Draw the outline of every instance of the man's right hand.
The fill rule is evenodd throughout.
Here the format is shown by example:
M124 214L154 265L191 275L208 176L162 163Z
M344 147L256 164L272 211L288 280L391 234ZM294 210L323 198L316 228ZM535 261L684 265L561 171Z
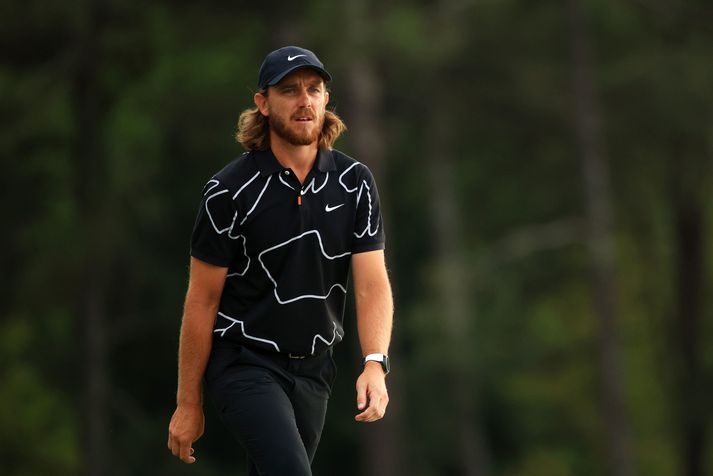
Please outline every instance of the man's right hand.
M201 437L204 431L204 417L202 405L198 404L181 404L177 406L169 424L168 447L174 456L178 457L187 464L195 463L196 459L193 455L194 451L192 444Z

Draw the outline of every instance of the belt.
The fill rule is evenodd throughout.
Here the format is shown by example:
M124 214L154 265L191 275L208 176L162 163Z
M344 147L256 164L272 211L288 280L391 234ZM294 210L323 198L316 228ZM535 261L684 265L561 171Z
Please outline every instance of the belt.
M280 356L298 360L307 358L316 357L321 354L307 354L275 352L270 350L243 344L237 344L221 339L213 341L213 346L217 348L224 348L233 350L237 348L244 347L250 351L275 357ZM331 353L331 348L327 350Z

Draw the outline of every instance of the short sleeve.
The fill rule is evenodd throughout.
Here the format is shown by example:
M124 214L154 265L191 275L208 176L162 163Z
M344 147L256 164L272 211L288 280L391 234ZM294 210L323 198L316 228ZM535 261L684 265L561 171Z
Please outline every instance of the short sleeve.
M355 227L353 235L352 250L353 254L364 252L383 249L385 248L385 235L381 211L381 206L376 183L370 171L367 167L362 165L359 169L358 177Z
M203 189L203 195L198 212L191 239L191 256L217 266L228 267L239 249L240 244L236 209L234 205L231 192L219 180L211 179Z

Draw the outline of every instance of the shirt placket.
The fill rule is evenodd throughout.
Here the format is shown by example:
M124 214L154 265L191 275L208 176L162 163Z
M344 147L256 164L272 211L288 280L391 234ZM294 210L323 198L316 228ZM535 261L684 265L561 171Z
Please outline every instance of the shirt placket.
M309 186L315 179L315 173L312 169L305 178L304 182L300 185L298 185L298 205L302 205L303 201L306 196L306 191ZM300 183L296 179L295 177L295 182Z
M281 173L285 181L292 186L292 187L296 192L296 201L298 205L302 205L302 187L299 182L296 176L291 169L284 169Z

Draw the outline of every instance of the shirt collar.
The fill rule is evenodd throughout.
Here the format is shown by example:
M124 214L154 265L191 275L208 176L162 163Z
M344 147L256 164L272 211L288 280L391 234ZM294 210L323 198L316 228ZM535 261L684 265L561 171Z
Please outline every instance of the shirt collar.
M260 175L264 177L283 170L284 168L277 160L272 151L268 149L269 150L258 150L254 151L256 165L260 173Z
M320 172L325 172L336 171L336 165L333 156L332 151L327 149L319 148L318 154L316 162L317 168Z
M270 149L262 151L258 150L254 151L256 165L262 177L267 176L277 172L281 172L284 168L278 161ZM336 165L331 150L320 148L318 152L315 165L317 170L324 173L325 172L336 171Z

